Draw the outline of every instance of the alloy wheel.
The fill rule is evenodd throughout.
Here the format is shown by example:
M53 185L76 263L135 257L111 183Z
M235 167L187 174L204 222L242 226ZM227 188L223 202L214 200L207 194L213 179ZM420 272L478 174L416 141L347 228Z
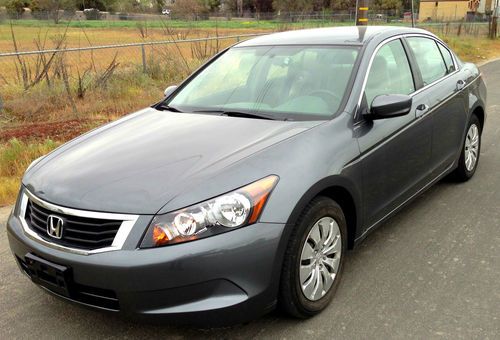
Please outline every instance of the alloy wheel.
M300 284L302 292L307 299L312 301L316 301L320 299L329 291L333 284L339 268L342 246L342 241L340 229L336 221L331 217L323 217L314 224L307 237L302 249L300 261Z
M477 162L479 150L479 140L480 136L478 127L473 123L469 128L466 138L465 143L465 165L468 172L472 171L475 167Z

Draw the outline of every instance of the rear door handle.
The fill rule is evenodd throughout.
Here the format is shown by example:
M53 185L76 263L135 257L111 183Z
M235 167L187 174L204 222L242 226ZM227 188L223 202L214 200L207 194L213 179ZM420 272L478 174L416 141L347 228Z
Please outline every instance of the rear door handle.
M457 87L457 91L460 91L461 90L465 87L466 83L466 82L462 80L458 80L457 82L456 89Z
M423 116L429 109L429 106L425 104L421 104L417 106L415 113L417 118L419 118Z

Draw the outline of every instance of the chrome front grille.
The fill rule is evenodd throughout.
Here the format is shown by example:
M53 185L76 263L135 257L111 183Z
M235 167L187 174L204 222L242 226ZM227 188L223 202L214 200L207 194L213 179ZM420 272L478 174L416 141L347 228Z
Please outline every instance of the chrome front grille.
M26 235L34 240L52 248L81 255L88 255L122 249L129 234L139 217L138 215L96 212L63 207L45 201L37 197L23 187L19 202L18 215ZM62 232L59 236L48 232L53 224L48 220L62 220Z
M41 237L48 241L54 242L62 245L75 248L92 250L111 246L116 235L123 221L86 218L62 214L51 211L29 200L26 209L25 219L29 227ZM48 227L48 219L52 214L64 220L61 239L56 239L50 236L47 231Z

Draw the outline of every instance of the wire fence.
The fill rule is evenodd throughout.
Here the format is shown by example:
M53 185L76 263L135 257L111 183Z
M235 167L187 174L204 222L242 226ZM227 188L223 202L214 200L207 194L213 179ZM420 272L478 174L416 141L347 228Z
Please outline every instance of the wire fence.
M165 40L83 47L63 48L64 42L55 42L56 48L25 51L17 51L0 53L0 85L22 84L26 90L45 80L50 82L50 76L66 76L70 78L80 78L92 71L96 73L114 72L118 69L131 69L155 76L154 72L162 72L164 67L170 67L172 71L183 67L183 73L188 73L201 62L207 59L222 49L242 40L263 34L255 33L253 34L245 34L185 39L177 40Z
M350 25L354 23L353 13L326 14L302 14L282 20L265 20L261 18L215 19L195 21L178 21L147 16L145 20L130 21L126 23L107 20L70 20L56 25L46 20L29 20L9 21L0 26L0 130L12 124L41 123L60 121L104 119L108 120L157 101L161 96L163 89L169 85L178 83L205 61L219 51L240 41L271 32L305 28ZM443 37L454 36L487 37L489 29L489 22L418 22L418 26L429 30ZM391 17L391 13L374 13L371 17L370 25L394 25L411 26L411 21L406 17ZM53 136L45 130L40 135Z
M110 68L114 69L136 68L150 74L161 69L161 64L167 64L171 66L177 63L183 64L187 69L191 69L222 49L241 40L267 33L259 33L206 37L188 38L189 33L184 33L183 39L172 39L175 34L171 33L172 38L165 40L144 41L131 43L109 44L96 46L74 47L68 47L68 38L60 35L57 40L52 39L52 43L56 47L46 48L47 43L43 36L33 37L37 50L22 50L14 40L11 45L16 47L9 52L0 53L0 85L21 84L27 89L43 79L47 80L50 72L56 72L56 64L64 63L65 71L69 76L76 78L92 70L96 72ZM420 23L419 27L430 30L441 36L471 36L476 37L487 36L489 31L489 23L447 23Z
M161 91L169 85L178 83L210 57L225 48L243 40L260 35L259 33L149 41L144 41L135 43L113 44L85 47L66 47L66 35L59 36L59 40L52 40L53 47L35 50L17 51L0 53L0 128L13 122L44 122L48 120L85 119L90 115L101 112L109 119L109 115L120 114L152 103L161 98ZM42 40L37 36L34 40ZM36 44L43 47L41 43Z

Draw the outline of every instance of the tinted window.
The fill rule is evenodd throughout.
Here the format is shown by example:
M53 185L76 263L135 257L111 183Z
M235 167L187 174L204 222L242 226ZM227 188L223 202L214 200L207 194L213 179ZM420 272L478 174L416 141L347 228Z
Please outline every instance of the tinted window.
M409 94L415 91L414 81L406 54L402 44L400 40L396 40L386 44L379 49L373 60L371 68L369 73L365 91L367 101L370 105L376 96L387 94Z
M417 63L421 72L424 85L427 85L439 79L447 74L447 69L440 51L435 41L431 39L416 37L407 38L410 47L415 55Z
M438 43L438 45L444 59L448 73L451 73L455 71L455 67L454 65L452 56L449 50L442 45Z

